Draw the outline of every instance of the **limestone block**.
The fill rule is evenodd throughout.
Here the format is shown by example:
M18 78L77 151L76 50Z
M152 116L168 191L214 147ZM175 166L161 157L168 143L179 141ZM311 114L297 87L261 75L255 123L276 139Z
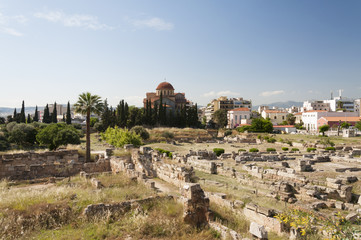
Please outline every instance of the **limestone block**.
M268 233L265 229L263 225L260 225L254 222L251 222L250 229L250 233L254 236L260 239L268 239Z

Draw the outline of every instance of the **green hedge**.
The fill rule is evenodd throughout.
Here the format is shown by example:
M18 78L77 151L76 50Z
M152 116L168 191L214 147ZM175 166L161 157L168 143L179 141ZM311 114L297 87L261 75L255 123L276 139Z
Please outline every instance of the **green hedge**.
M334 151L337 149L334 147L326 147L325 150L329 150Z
M292 148L291 151L299 151L299 149L297 148Z
M310 147L308 149L307 147L307 152L315 151L316 149L317 148Z
M238 152L242 152L246 151L246 149L239 149Z
M287 147L282 147L283 152L284 151L288 151L290 149Z
M249 149L249 152L258 152L260 151L256 148L253 148Z
M172 153L170 151L159 148L155 148L155 150L159 151L161 154L166 153L169 158L172 158Z
M267 148L266 151L269 152L275 152L277 150L274 148Z
M217 156L219 156L226 151L222 148L215 148L214 147L213 152L215 152Z

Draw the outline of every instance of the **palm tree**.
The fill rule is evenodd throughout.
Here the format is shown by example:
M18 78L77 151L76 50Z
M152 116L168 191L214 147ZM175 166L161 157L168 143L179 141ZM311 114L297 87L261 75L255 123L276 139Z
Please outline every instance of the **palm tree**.
M101 97L97 95L92 95L91 93L88 92L80 94L78 100L74 106L75 106L75 112L80 113L85 115L86 113L86 162L90 162L90 117L91 113L93 113L100 114L103 108L103 104L101 100Z

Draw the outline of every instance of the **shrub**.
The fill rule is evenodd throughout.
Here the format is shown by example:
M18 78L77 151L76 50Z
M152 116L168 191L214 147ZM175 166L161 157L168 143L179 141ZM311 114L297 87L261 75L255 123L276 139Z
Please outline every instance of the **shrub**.
M10 145L6 138L2 132L0 132L0 151L3 151L9 149Z
M244 149L239 149L238 152L247 151Z
M334 147L326 147L325 150L329 150L334 151L337 149Z
M270 143L275 143L276 141L276 139L271 137L267 139L267 142Z
M167 138L172 139L174 138L174 134L170 132L166 131L164 131L161 136L166 138L169 139Z
M169 158L172 158L172 153L170 151L159 148L155 148L155 150L156 150L161 153L161 154L166 153Z
M137 147L141 145L142 144L142 140L140 136L134 132L132 132L125 128L126 129L124 129L116 127L114 128L108 128L105 132L101 134L103 140L104 140L108 143L116 147L122 147L126 144L132 144Z
M275 152L277 150L274 148L267 148L266 151L269 152Z
M131 130L131 131L136 133L136 134L140 135L140 137L144 140L149 139L149 133L144 127L140 126L134 126Z
M17 123L13 124L12 123L10 124L12 125L8 124L7 128L9 135L8 141L11 142L15 143L20 146L22 147L27 146L32 146L36 141L37 129L36 131L35 127L29 124L22 123L18 124Z
M308 149L307 147L307 152L315 151L316 149L317 148L310 147Z
M62 145L73 144L80 144L80 135L81 135L78 130L76 130L73 126L62 123L57 123L59 124L50 124L46 127L44 129L40 130L36 137L37 141L42 145L48 146L49 150L54 150L58 148L58 147Z
M227 130L224 132L224 136L227 136L232 135L232 130Z
M288 151L290 149L287 147L282 147L283 152L284 151Z
M256 148L253 148L249 149L249 152L258 152L260 151Z
M217 156L219 156L226 151L222 148L215 148L214 147L213 152L215 152Z
M299 151L299 149L297 148L293 148L290 150L295 151Z

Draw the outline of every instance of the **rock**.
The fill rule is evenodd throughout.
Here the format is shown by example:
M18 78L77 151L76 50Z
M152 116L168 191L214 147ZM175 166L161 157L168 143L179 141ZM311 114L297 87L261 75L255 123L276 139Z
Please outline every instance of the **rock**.
M358 219L359 218L358 213L354 212L352 212L348 214L345 218L346 220L352 223L356 222Z
M345 207L343 202L337 201L335 204L335 208L338 209L344 210Z
M322 209L327 208L327 206L325 202L315 202L310 206L314 209Z
M268 239L268 233L265 229L263 225L260 225L254 222L251 222L250 229L250 233L254 236L260 239Z

